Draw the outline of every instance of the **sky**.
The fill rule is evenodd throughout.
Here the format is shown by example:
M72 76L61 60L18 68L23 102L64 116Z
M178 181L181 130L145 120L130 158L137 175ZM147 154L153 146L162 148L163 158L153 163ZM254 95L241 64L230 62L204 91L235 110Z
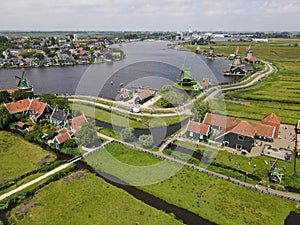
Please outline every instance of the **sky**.
M109 30L114 31L187 31L190 25L193 30L202 31L300 31L300 0L1 0L0 17L0 30L22 30L26 31L39 30L90 30L105 31Z

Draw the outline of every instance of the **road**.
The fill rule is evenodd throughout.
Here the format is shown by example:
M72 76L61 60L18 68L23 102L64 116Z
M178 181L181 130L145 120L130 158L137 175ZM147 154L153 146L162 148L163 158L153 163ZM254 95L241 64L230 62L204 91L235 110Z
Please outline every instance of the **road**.
M160 108L145 107L141 106L141 109L145 109L153 111L167 111L164 113L152 113L142 112L140 115L152 117L169 117L181 115L192 115L190 107L196 101L201 98L205 97L204 101L207 101L213 99L222 91L226 91L239 89L248 87L253 85L264 77L274 72L275 68L268 62L263 61L265 64L265 68L261 71L257 72L246 79L239 82L233 84L221 85L209 88L182 106L174 108L170 108L166 109ZM120 106L131 108L132 106L131 104L124 102L105 99L99 97L87 96L75 95L73 96L69 96L69 101L83 103L96 106L126 114L132 114L137 115L137 113L130 112L128 109L120 108ZM96 102L98 100L112 104L114 106L107 105L102 103ZM81 99L83 98L87 98L87 100ZM171 114L170 111L175 111ZM95 101L90 100L94 99Z
M31 181L20 186L15 189L0 196L0 201L18 192L23 190L32 185L37 183L46 178L64 169L65 169L73 163L81 159L82 158L79 158L72 161L62 165L54 169L39 177Z

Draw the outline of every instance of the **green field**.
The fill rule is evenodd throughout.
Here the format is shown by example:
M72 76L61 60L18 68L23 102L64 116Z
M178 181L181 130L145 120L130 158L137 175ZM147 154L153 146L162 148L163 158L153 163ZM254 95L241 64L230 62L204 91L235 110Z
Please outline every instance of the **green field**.
M131 127L137 129L148 129L152 127L160 127L177 124L188 118L188 116L182 115L184 116L161 117L153 117L138 115L133 115L129 114L125 115L120 113L115 112L111 113L110 111L104 110L99 108L84 104L74 103L71 108L81 111L87 116L103 122L117 126L124 127Z
M0 131L0 178L1 176L0 184L12 180L16 179L22 175L37 169L46 163L51 162L55 160L55 156L51 153L44 150L40 147L36 145L30 143L20 138L9 132L4 131Z
M58 181L52 183L38 191L34 198L24 203L12 210L10 218L15 224L20 224L24 225L29 224L43 224L45 225L60 224L147 224L151 225L156 224L183 224L176 220L169 215L153 208L136 199L126 192L109 184L102 179L88 172L82 171L78 171Z
M228 92L227 92L224 98L237 101L243 101L247 104L238 104L230 102L226 102L226 113L222 108L222 111L214 110L214 112L225 113L230 116L239 117L244 119L259 120L269 113L274 112L280 116L283 123L291 124L295 124L300 117L300 103L299 99L300 93L300 40L298 39L271 39L269 43L251 43L251 48L257 58L272 62L278 69L278 73L269 75L263 82L260 82L254 86L244 89ZM246 56L246 49L250 43L244 42L217 42L214 46L216 54L221 54L228 55L234 53L236 46L240 46L239 53L242 57L242 58ZM196 46L188 46L189 51L195 51Z
M294 202L253 191L203 173L198 172L189 168L183 167L179 172L175 173L169 178L147 186L141 186L139 188L156 196L170 203L189 210L201 216L218 224L239 225L243 224L264 225L264 224L273 225L284 224L284 219L288 216L291 211L296 209ZM118 143L110 147L107 151L114 156L115 159L126 164L132 164L139 166L152 164L157 165L159 159L144 153L138 152L132 149L121 147ZM124 175L118 169L112 170L115 165L108 166L112 162L104 163L108 159L103 159L104 153L100 151L89 156L87 160L93 167L109 172L127 181L132 182L132 178ZM136 172L136 176L142 175Z

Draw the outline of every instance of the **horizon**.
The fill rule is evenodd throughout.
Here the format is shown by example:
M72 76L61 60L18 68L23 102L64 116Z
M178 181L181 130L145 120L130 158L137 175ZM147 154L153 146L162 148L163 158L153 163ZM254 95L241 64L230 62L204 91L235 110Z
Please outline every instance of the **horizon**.
M108 30L121 31L186 31L190 26L192 30L215 31L242 31L247 30L255 32L268 31L276 31L281 32L296 31L300 31L300 24L295 22L300 20L300 2L297 0L289 0L285 1L277 0L255 0L251 1L243 0L216 0L212 2L208 0L142 0L138 1L128 0L116 0L112 1L104 0L92 0L88 1L76 0L71 1L54 0L50 2L43 2L36 0L25 1L21 0L12 0L10 1L4 1L0 10L0 19L6 22L0 25L0 30L21 30L42 31L46 30L53 31L78 31L82 30L93 31L104 31Z

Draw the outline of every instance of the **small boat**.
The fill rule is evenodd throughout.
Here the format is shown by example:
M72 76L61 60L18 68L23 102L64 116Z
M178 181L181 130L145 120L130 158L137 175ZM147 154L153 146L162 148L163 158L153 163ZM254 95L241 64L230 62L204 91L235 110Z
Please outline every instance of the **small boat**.
M120 83L120 87L121 87L125 84L122 83Z
M110 84L113 85L113 81L111 81Z

